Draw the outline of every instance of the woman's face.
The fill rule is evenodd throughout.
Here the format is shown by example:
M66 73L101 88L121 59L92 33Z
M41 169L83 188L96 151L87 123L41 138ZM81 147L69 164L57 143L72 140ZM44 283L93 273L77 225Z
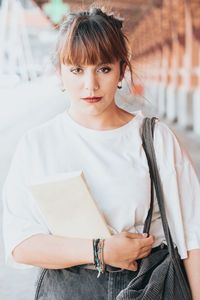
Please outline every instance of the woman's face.
M93 115L97 115L101 114L107 110L112 106L115 105L114 98L116 91L118 83L122 80L122 76L120 76L120 63L121 62L117 61L113 63L103 63L96 65L80 65L76 66L70 65L61 65L61 79L66 90L69 96L71 103L71 109L75 112L79 114Z

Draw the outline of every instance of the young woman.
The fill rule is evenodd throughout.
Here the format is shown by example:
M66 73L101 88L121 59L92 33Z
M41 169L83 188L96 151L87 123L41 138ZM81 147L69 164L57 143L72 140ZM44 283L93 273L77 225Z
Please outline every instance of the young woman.
M21 268L36 266L50 270L58 276L64 268L68 275L65 286L65 295L62 294L63 281L55 286L52 281L47 290L39 299L116 299L117 294L124 288L135 275L138 268L137 262L161 246L164 238L158 206L155 200L150 237L142 233L150 202L150 180L148 166L141 139L141 128L144 116L140 111L130 113L118 107L115 103L115 94L124 76L126 68L132 74L130 59L126 38L122 31L122 21L103 12L98 8L93 8L89 11L73 12L68 14L60 29L54 61L58 73L71 102L70 108L44 124L27 132L18 144L3 191L4 209L4 235L7 264ZM188 155L180 142L169 128L163 122L156 122L154 139L156 155L162 183L168 219L174 241L184 262L194 300L199 300L200 268L200 185L195 171ZM26 187L41 177L74 171L82 170L92 193L113 235L104 241L93 241L89 239L68 238L52 235L30 193ZM99 260L105 269L98 279L94 266L94 252L97 245L104 255Z

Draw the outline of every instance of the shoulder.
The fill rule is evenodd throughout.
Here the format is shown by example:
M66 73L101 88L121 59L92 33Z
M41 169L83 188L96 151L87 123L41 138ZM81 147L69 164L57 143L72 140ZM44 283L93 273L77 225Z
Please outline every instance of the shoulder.
M175 133L165 122L158 120L156 122L154 134L154 144L156 156L158 161L159 165L167 170L171 169L175 169L176 166L191 163L191 159L187 151L182 143Z
M24 160L29 158L30 159L33 155L38 154L38 153L44 151L41 149L48 149L54 147L55 147L57 139L59 138L59 134L61 134L63 113L61 113L47 121L37 126L26 131L18 141L18 142L15 148L15 153L14 151L13 160L16 156L17 161L20 158Z
M62 123L64 112L62 112L45 122L36 127L32 128L26 132L25 136L28 138L33 138L33 139L41 136L42 137L48 136L48 134L52 134L58 131L62 125Z
M61 113L46 121L41 124L26 131L19 141L19 144L29 146L32 144L37 143L42 143L46 141L50 138L54 137L60 132L62 125L63 113Z

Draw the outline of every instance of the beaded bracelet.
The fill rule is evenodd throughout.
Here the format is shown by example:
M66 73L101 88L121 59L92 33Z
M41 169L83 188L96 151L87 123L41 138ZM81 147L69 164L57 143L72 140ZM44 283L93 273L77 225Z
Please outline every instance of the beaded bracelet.
M95 267L98 271L97 279L100 275L104 273L105 269L105 265L103 259L103 251L104 243L104 239L93 239L93 243L94 257L94 263Z
M98 251L98 255L100 266L100 270L98 270L102 273L104 273L105 269L105 265L103 259L103 253L104 243L104 239L101 239L99 243Z
M98 242L99 244L100 239L93 239L93 248L94 260L94 264L97 269L97 261L96 257Z

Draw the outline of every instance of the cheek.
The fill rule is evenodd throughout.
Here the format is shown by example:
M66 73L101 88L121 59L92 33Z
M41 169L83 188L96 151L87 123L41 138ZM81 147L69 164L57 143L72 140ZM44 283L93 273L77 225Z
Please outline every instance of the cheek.
M71 78L71 76L66 76L68 77L65 77L64 83L65 87L69 92L70 93L74 93L74 94L79 90L80 86L80 81L75 79L76 78Z
M113 93L111 94L115 93L115 92L117 88L118 82L118 78L116 76L112 76L111 78L111 76L107 78L102 82L102 87L110 93Z
M111 72L111 75L110 73L104 74L103 73L100 77L99 75L99 79L103 82L105 82L103 83L107 85L111 83L112 83L112 86L116 81L117 83L117 77L118 79L116 72Z

